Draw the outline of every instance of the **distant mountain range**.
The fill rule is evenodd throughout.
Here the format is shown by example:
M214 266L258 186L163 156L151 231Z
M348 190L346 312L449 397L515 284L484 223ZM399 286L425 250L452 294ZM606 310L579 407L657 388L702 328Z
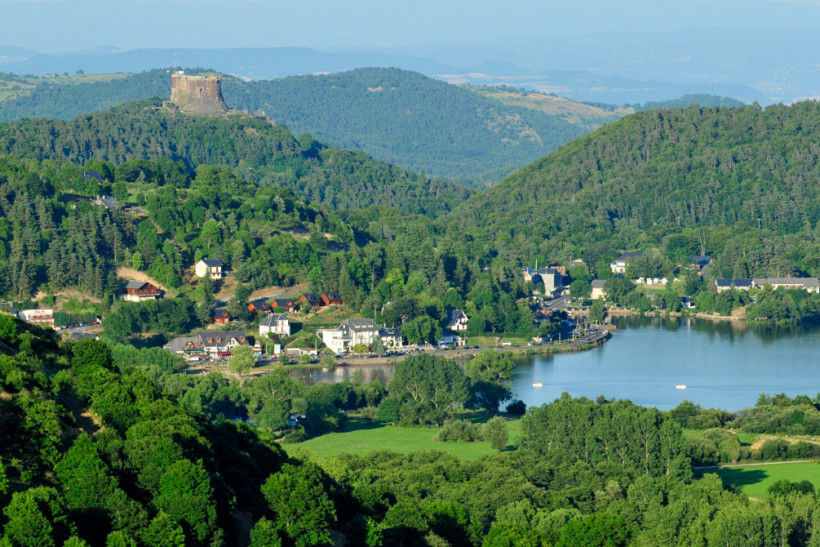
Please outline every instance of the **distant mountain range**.
M268 80L290 76L342 72L364 67L390 67L413 71L450 82L483 85L506 84L556 94L578 100L596 101L620 104L667 100L687 94L704 93L734 97L748 103L756 101L766 105L772 102L772 96L751 87L723 80L675 83L679 80L669 73L670 80L659 79L650 72L628 77L612 76L618 72L545 67L545 61L535 62L526 57L521 57L522 62L513 62L499 58L479 59L464 64L433 60L444 58L438 55L429 57L400 53L368 52L324 52L308 48L280 47L272 48L192 49L143 49L120 51L113 48L99 48L84 52L52 54L40 54L18 48L6 56L0 47L0 71L18 74L73 74L79 70L89 73L140 72L158 67L187 66L208 67L221 72L255 80Z

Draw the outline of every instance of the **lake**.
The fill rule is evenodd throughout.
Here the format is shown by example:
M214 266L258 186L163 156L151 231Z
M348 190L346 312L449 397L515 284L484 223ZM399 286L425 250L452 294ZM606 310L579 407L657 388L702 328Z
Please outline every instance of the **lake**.
M820 327L790 327L690 319L625 317L612 320L619 329L611 340L596 349L579 353L517 358L512 391L529 406L551 402L565 392L594 399L600 395L630 400L635 403L667 410L687 399L703 406L734 411L754 405L761 393L807 394L813 396L820 392ZM533 382L542 382L543 388L533 388ZM686 390L675 389L677 384L686 384Z
M567 354L516 357L512 391L529 406L551 402L565 392L575 397L584 396L594 399L601 395L610 398L628 399L637 404L667 410L686 399L705 406L733 411L753 406L761 393L777 393L817 395L820 391L820 326L794 327L723 322L695 319L620 317L612 320L619 329L611 340L593 350ZM386 381L392 373L393 366L368 366L296 371L296 375L308 381ZM677 384L686 384L686 390L675 389ZM533 387L534 382L542 382L542 388Z

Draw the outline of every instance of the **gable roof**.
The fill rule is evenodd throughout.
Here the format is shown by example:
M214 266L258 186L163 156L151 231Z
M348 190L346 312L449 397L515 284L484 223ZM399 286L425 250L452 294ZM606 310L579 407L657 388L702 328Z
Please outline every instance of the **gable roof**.
M733 286L738 287L747 287L751 286L751 280L743 278L722 278L720 279L716 279L716 285L719 287L729 287Z
M320 298L315 294L313 293L304 293L303 297L309 302L312 303L316 302L320 302Z
M125 288L128 289L137 290L142 288L150 283L143 281L132 280L130 280L126 283Z
M616 261L620 261L633 260L642 256L642 252L623 252L616 260Z
M466 314L462 310L458 309L448 310L447 321L447 327L449 328L455 326L459 320L462 316L467 318Z
M332 300L341 300L341 298L339 294L335 292L331 291L323 293L323 296L327 297L327 299Z
M272 304L273 307L281 308L290 307L295 307L295 302L291 299L273 299Z
M220 318L229 318L229 314L227 310L225 309L217 309L212 311L212 314L215 319Z
M808 288L820 287L820 282L817 278L809 277L792 277L790 278L757 278L753 280L754 284L762 287L764 284L794 286L802 286Z
M379 328L375 321L373 319L365 318L355 318L346 320L343 324L346 323L347 327L354 331L373 330L378 330Z
M223 263L217 259L204 258L199 261L202 262L207 266L210 267L222 267Z
M596 280L598 279L591 281L591 287L594 289L603 289L606 282L606 280Z
M275 327L278 323L284 321L286 324L288 321L287 316L283 314L273 314L268 316L265 320L260 323L260 326L269 327Z
M379 336L383 338L388 337L401 338L402 336L400 329L384 327L379 329Z
M711 257L707 255L695 255L691 257L693 263L703 266L709 264L711 260Z

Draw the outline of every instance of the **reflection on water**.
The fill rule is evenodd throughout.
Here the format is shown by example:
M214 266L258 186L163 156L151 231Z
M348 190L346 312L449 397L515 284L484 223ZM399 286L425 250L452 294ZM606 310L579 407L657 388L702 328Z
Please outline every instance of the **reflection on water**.
M741 322L649 317L620 317L613 320L619 330L609 342L591 350L578 353L517 357L512 392L529 406L551 402L565 392L578 396L628 399L638 404L665 409L673 408L686 399L704 406L736 410L754 405L760 393L818 394L820 387L820 326L749 325ZM378 379L385 386L394 370L394 365L367 365L293 371L293 375L309 383L351 381L363 383ZM678 384L686 384L686 390L675 389ZM533 383L542 383L542 388L533 387Z
M593 399L600 395L628 399L640 404L668 410L686 399L705 406L735 410L753 405L760 393L816 394L820 389L820 327L812 326L753 325L737 322L690 319L666 319L655 317L618 317L613 321L619 329L614 338L601 347L586 352L552 357L540 356L518 358L512 390L528 405L537 405L554 400L565 391L574 396L585 396ZM674 389L677 384L686 384L686 390ZM541 389L532 386L539 382L544 385Z

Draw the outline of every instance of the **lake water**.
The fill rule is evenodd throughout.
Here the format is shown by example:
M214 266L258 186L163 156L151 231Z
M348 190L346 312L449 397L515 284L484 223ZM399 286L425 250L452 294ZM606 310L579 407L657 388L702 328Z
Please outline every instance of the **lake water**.
M820 327L792 327L753 325L695 319L672 319L627 317L614 320L619 330L609 342L593 350L571 354L518 358L513 381L513 392L529 406L552 401L565 392L576 396L628 399L637 404L656 407L663 410L675 407L685 399L707 407L722 408L730 411L753 406L761 393L807 394L813 396L820 392ZM533 382L542 382L543 388L533 388ZM686 384L686 390L675 389L677 384Z
M628 399L637 404L667 410L686 399L704 406L734 411L754 405L761 393L777 393L817 395L820 391L820 327L786 327L700 320L628 317L613 319L618 329L612 339L593 350L568 354L517 357L512 387L513 392L529 406L551 402L566 391L574 397L585 396L595 400L600 394L608 398ZM374 365L361 367L340 367L318 371L298 371L298 375L310 382L354 380L366 382L375 379L386 382L394 367ZM675 389L677 384L686 384L686 390ZM542 382L542 388L533 387L534 382Z

